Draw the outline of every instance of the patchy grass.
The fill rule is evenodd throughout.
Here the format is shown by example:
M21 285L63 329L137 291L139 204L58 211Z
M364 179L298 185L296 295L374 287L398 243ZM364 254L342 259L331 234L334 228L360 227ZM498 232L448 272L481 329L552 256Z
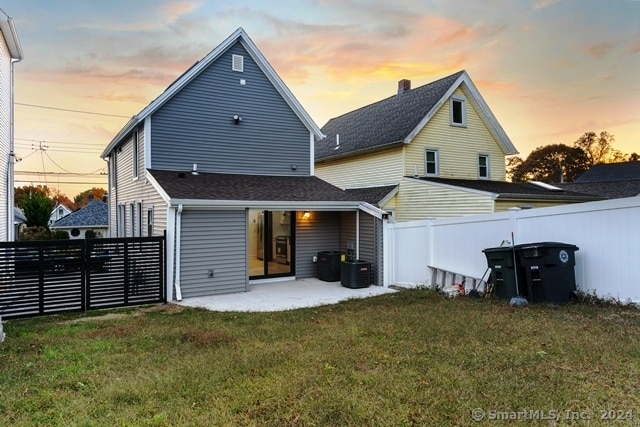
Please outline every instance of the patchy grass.
M633 307L580 303L563 306L535 305L511 309L506 301L459 299L446 299L429 290L410 290L323 307L273 313L218 313L169 305L165 306L11 321L4 323L8 339L0 347L0 425L25 426L188 426L235 425L314 426L505 425L513 421L491 420L500 417L534 418L533 425L578 425L588 416L592 425L638 425L640 421L640 311ZM473 420L483 414L482 424Z

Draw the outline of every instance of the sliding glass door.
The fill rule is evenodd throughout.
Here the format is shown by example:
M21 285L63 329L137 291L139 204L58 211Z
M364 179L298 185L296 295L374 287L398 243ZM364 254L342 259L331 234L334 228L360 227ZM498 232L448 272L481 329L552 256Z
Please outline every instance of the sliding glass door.
M249 210L248 221L249 238L247 240L249 247L247 253L250 279L254 279L289 276L294 275L294 257L293 244L295 225L295 212L288 211Z

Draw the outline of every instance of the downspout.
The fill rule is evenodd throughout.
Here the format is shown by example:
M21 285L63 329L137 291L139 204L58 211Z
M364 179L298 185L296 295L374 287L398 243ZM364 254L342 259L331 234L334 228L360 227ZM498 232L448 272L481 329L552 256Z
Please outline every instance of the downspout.
M355 258L354 262L355 261L360 259L360 211L359 208L356 212L356 239Z
M183 208L183 204L179 204L177 211L176 220L176 234L175 238L176 268L175 273L176 281L175 279L176 298L179 302L182 300L180 280L180 276L181 246L180 244L181 240L181 217Z

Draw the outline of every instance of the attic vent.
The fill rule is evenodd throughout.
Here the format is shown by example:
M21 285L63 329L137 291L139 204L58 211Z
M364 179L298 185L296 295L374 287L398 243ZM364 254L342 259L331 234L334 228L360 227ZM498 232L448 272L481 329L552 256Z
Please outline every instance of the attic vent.
M232 54L232 71L243 72L243 56L234 54L233 56Z

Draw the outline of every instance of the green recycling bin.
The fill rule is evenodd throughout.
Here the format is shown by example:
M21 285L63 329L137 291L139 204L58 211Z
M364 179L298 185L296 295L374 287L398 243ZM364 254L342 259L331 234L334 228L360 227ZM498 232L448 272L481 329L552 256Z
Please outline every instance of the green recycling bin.
M576 294L575 265L575 252L580 249L572 244L553 242L539 242L516 245L516 252L526 280L526 286L529 302L539 302L557 304L563 304L575 298Z
M486 257L488 267L492 270L493 290L493 295L502 299L510 299L518 295L526 297L525 277L518 261L518 257L514 255L514 248L510 246L503 246L499 247L487 248L482 251Z

